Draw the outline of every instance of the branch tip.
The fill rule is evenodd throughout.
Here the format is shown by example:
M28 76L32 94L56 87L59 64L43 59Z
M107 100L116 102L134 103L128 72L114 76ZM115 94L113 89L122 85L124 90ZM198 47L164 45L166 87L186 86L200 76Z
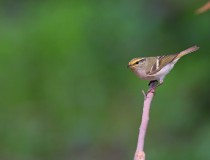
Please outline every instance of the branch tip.
M135 159L133 160L145 160L145 155L144 151L138 151L140 152L136 152L135 157Z

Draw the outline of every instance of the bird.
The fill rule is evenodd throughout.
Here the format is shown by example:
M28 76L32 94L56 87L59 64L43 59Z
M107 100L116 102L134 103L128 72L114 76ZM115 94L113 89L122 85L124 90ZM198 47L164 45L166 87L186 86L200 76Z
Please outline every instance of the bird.
M174 54L164 55L160 56L148 57L140 57L134 58L128 62L128 68L129 68L141 79L150 81L149 84L149 85L154 82L157 82L158 86L162 84L163 84L165 76L169 73L180 58L190 53L197 51L199 48L199 47L195 45L178 53Z

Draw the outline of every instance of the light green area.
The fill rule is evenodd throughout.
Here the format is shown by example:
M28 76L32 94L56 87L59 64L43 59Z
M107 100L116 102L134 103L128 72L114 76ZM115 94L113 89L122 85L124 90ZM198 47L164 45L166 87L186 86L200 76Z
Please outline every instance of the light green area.
M140 80L127 68L127 64L130 59L140 56L162 55L179 52L195 44L201 47L196 53L186 56L177 63L174 69L165 79L165 84L158 89L153 101L145 149L148 159L165 160L188 159L192 160L203 159L210 159L210 100L209 96L210 92L210 52L209 38L210 32L210 11L199 15L195 14L195 10L206 2L196 1L137 1L133 0L115 1L110 0L102 1L80 1L76 0L66 1L5 1L0 1L0 150L0 160L119 160L125 160L132 159L136 145L143 101L142 89L146 90L148 82Z

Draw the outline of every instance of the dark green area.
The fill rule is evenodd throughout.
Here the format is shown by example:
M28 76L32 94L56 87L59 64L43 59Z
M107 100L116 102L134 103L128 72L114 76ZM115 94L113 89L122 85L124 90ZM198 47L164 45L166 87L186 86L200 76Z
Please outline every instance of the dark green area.
M143 101L142 89L147 90L148 82L140 80L126 67L129 60L135 57L141 56L162 55L178 52L196 44L202 48L194 54L188 55L179 61L171 73L166 77L165 82L158 90L153 101L145 149L148 159L163 160L188 159L192 160L203 159L210 159L210 89L209 85L210 79L210 11L198 15L194 12L206 2L204 1L182 1L164 0L140 1L132 0L114 1L110 0L102 1L82 1L78 0L62 1L25 1L5 0L0 2L0 160L7 160L132 160L136 145Z

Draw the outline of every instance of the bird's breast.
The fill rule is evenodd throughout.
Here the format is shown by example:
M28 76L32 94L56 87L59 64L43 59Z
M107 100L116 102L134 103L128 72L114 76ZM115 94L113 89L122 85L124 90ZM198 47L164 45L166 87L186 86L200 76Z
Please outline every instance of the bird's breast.
M133 70L136 75L140 78L144 80L156 80L156 78L152 76L148 76L145 71L146 70L136 69L138 70Z

